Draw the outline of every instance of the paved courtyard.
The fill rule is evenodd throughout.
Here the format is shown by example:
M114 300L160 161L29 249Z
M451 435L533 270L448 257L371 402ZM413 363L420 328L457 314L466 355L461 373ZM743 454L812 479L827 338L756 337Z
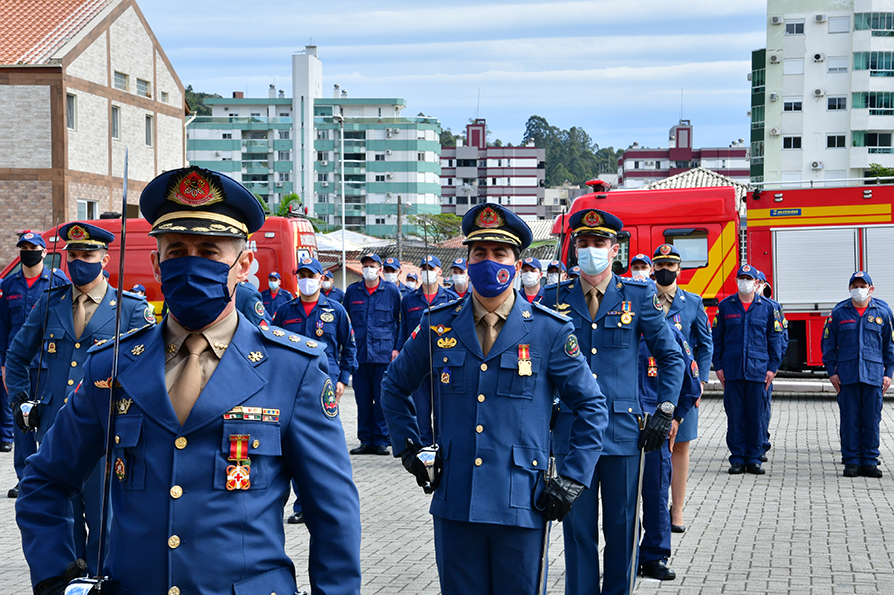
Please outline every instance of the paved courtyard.
M694 594L731 593L791 593L808 594L893 593L894 589L894 470L890 465L894 422L891 403L883 410L881 480L841 478L837 432L837 406L833 397L779 397L774 403L772 424L773 444L764 476L726 474L725 419L721 398L708 397L702 401L699 439L692 446L692 461L685 515L686 533L673 536L674 553L670 565L678 573L675 582L639 581L635 592ZM390 457L352 456L355 481L360 491L363 528L363 594L434 594L439 592L427 498L395 459ZM30 593L28 574L14 520L14 500L0 498L0 595ZM286 525L287 548L298 566L298 587L309 588L306 573L308 534L303 525ZM553 528L550 552L549 593L564 593L564 570L562 532L560 523ZM343 399L342 416L350 448L355 446L355 411L350 390ZM0 454L0 497L15 483L11 454Z

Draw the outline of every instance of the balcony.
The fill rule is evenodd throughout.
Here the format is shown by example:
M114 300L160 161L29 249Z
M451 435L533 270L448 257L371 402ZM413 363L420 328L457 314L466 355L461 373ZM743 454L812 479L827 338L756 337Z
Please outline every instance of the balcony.
M242 140L242 146L244 152L263 152L256 149L262 149L269 152L269 141L265 139L254 139L252 140Z
M246 182L242 184L250 191L264 194L270 192L270 182Z
M261 117L222 117L198 116L193 120L191 124L266 124L291 124L294 119L290 117L275 117L271 118Z

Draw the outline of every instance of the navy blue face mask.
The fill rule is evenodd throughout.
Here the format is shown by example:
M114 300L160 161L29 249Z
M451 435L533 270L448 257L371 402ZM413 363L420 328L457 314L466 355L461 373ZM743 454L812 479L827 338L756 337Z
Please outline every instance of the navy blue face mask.
M498 296L510 286L516 273L515 264L501 264L491 260L484 260L473 264L469 264L468 271L471 283L477 293L486 298L490 298Z
M225 263L196 256L184 256L165 260L159 263L162 283L161 289L170 312L182 326L192 331L198 331L208 326L216 320L232 300L228 287L228 274L231 267Z
M80 259L76 259L68 262L68 267L72 282L75 286L82 287L87 285L98 278L102 271L102 262L86 262Z

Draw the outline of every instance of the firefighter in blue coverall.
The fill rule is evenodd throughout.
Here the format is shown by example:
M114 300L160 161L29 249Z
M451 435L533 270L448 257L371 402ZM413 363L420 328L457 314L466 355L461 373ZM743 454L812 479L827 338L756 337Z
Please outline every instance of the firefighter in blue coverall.
M825 324L822 343L823 361L831 382L838 393L842 461L845 465L843 476L848 477L862 476L872 478L882 478L882 472L878 467L881 413L883 396L890 386L894 372L894 328L891 309L885 302L872 296L874 289L871 278L865 271L858 271L851 276L848 287L851 297L837 304Z
M397 346L399 331L401 296L397 284L382 280L379 275L381 260L377 254L369 253L361 257L363 279L350 285L346 292L343 304L349 315L355 334L358 368L354 376L353 386L358 413L358 438L361 445L351 450L351 454L368 454L387 455L389 441L387 428L381 405L381 393L382 381L388 364L398 355Z
M318 260L311 258L304 258L299 263L298 272L299 299L295 299L279 307L273 315L273 324L316 341L325 343L329 375L335 390L336 402L340 401L351 375L357 367L355 346L352 328L346 312L341 304L327 299L321 292L322 266ZM305 522L297 486L293 479L293 488L296 494L292 515L288 519L289 524L299 524Z
M772 299L772 292L768 283L766 276L762 271L757 270L757 280L756 293L763 296L773 305L775 310L779 311L778 318L781 320L783 329L782 336L782 358L784 359L789 343L788 322L785 316L783 308L780 303ZM764 424L762 449L763 453L761 459L762 462L767 462L767 453L771 448L769 425L771 418L771 409L772 401L773 383L771 383L766 392L765 399Z
M413 290L400 281L399 277L402 266L398 258L390 257L383 260L383 278L387 281L395 284L398 288L402 298L404 297Z
M737 271L737 292L721 301L713 325L713 363L718 379L724 387L724 405L727 416L727 444L730 451L730 475L749 473L760 475L766 473L760 462L763 455L765 392L774 378L781 362L783 329L781 315L771 302L755 292L757 276L755 268L745 263Z
M44 261L47 251L44 239L37 233L27 231L20 237L16 246L20 251L21 269L7 276L0 284L0 364L5 384L5 361L8 348L42 294L49 288L70 284L68 279L60 269L49 269L44 266ZM0 404L8 415L14 441L14 465L17 481L21 479L27 457L36 452L37 446L34 433L21 431L13 426L12 411L8 402ZM31 398L35 400L40 396L34 392L37 386L38 357L30 365L32 394ZM8 491L8 497L15 499L18 495L18 483ZM39 365L43 370L47 370L47 361L43 360ZM46 381L45 371L39 383L42 387ZM4 385L1 392L6 396L6 390Z
M544 293L542 282L542 270L540 261L536 258L532 257L528 257L523 260L521 277L522 283L522 293L529 303L538 302L542 300Z
M574 213L569 220L581 276L550 287L541 303L570 317L574 323L581 349L608 400L609 420L601 456L589 489L575 506L564 526L566 562L566 594L571 595L598 593L617 595L628 593L631 570L635 570L633 556L639 452L644 445L649 452L664 443L671 427L683 377L683 357L668 327L654 288L651 284L620 277L612 272L611 264L620 250L617 235L623 225L620 219L609 213L593 208ZM639 339L642 334L657 362L660 404L642 432L639 425L642 417L637 375ZM554 431L554 446L558 461L569 451L568 429L574 418L563 402ZM599 495L600 489L605 541L602 584L600 591L599 556Z
M262 301L265 311L271 318L280 306L290 301L295 297L287 290L281 288L281 277L279 273L274 271L269 274L268 281L268 289L261 292Z
M331 301L335 301L339 303L343 303L344 295L344 291L339 288L334 286L334 280L332 272L328 270L324 272L322 280L322 293Z
M431 309L412 334L384 377L383 402L394 450L420 485L435 488L432 504L436 558L443 595L458 595L536 593L546 520L561 520L591 480L606 425L605 399L587 366L569 320L537 303L530 304L511 285L522 266L517 254L531 243L531 230L518 216L498 205L487 203L472 208L463 218L464 243L470 246L469 262L472 296ZM441 402L436 412L439 454L436 458L433 483L417 455L421 443L412 393L430 373L441 386ZM573 419L569 432L570 449L545 489L543 476L550 464L549 426L555 391L560 389Z
M401 304L401 318L397 349L401 350L415 328L423 319L425 311L452 300L459 299L457 295L450 290L440 286L439 281L442 272L440 258L429 254L420 261L420 273L423 278L421 287L405 295ZM423 445L432 444L435 440L432 424L433 403L437 407L439 392L437 384L432 377L427 377L413 393L417 416L417 421Z

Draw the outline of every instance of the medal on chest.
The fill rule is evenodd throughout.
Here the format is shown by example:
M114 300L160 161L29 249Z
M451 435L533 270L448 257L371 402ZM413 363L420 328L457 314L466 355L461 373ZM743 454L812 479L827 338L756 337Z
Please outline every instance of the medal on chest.
M114 469L115 474L119 481L123 481L126 476L126 471L125 464L122 458L118 457L115 462Z
M530 345L518 345L518 372L519 376L532 376L532 365L530 357Z
M229 436L230 446L230 455L227 460L237 463L227 467L226 471L227 477L226 488L231 491L236 490L247 490L250 486L250 460L248 456L248 451L250 435L246 434L232 434Z
M649 357L648 362L647 375L650 377L657 377L658 373L658 369L656 359L653 357Z
M315 333L318 337L322 337L324 333L324 322L321 320L317 320L315 326L316 324L316 329Z
M631 312L632 306L632 301L622 301L622 308L623 312L620 318L621 323L625 325L631 324L632 318L633 313Z
M677 329L682 331L681 316L678 314L673 316L673 319L674 325Z

